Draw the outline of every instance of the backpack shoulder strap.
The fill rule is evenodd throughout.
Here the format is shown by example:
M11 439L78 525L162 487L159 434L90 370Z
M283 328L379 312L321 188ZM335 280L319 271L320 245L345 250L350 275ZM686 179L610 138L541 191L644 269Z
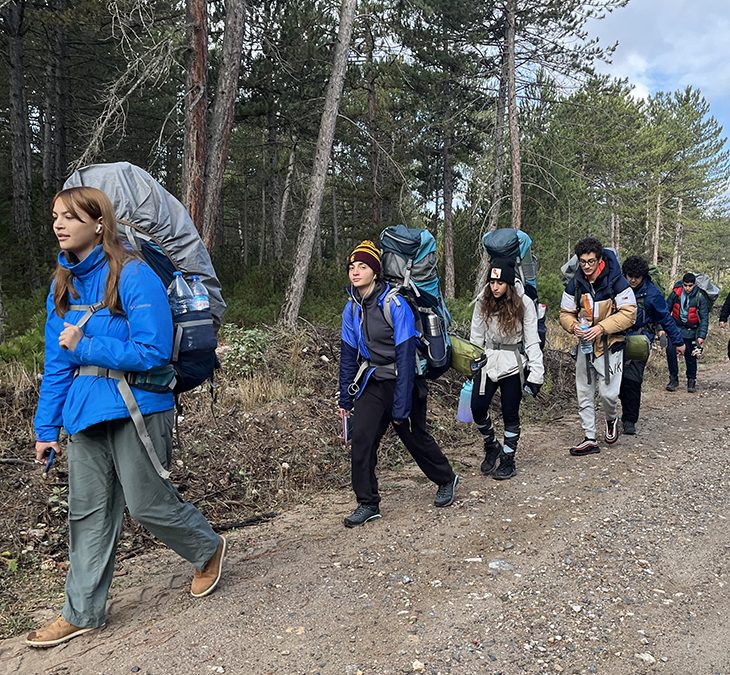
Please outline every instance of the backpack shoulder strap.
M77 328L82 328L94 314L105 306L105 301L101 301L92 305L70 305L68 310L79 311L84 311L84 313L76 324Z
M392 288L386 295L383 302L383 312L386 322L392 330L394 327L394 323L392 315L392 311L391 302L400 307L401 301L399 295L400 295L399 288Z

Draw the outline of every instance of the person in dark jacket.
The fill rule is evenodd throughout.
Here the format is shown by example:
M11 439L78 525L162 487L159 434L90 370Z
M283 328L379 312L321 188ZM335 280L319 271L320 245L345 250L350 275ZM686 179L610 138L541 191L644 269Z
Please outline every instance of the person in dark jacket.
M709 303L707 297L696 284L696 276L688 271L683 277L682 281L675 284L673 289L667 299L668 308L676 324L682 335L685 346L684 357L686 367L687 391L692 394L696 391L697 359L694 351L697 346L701 348L707 336L709 328ZM669 381L665 389L671 392L676 391L679 385L677 351L673 344L669 344L666 350L669 373Z
M681 334L668 310L666 302L661 292L654 284L649 273L648 261L639 256L631 256L625 260L622 266L622 272L634 292L637 304L636 321L626 335L631 336L644 336L649 347L653 344L658 325L665 330L672 344L676 347L678 353L684 353L685 347ZM622 406L622 424L624 434L635 435L640 410L641 392L646 361L624 358L624 367L619 396Z
M110 372L144 372L168 365L173 348L172 319L163 283L150 267L126 251L117 235L115 214L107 195L92 187L75 187L62 191L53 199L53 228L61 249L47 305L44 371L34 423L36 462L47 465L51 453L62 454L59 436L62 426L68 434L69 510L69 566L62 613L54 622L29 634L26 643L33 647L52 647L105 624L107 597L114 570L114 559L126 506L131 516L196 567L190 594L199 598L213 591L220 577L226 544L195 506L183 500L171 482L162 476L171 458L174 402L172 392L158 393L127 386L125 392L133 397L142 416L155 458L148 455L124 399L123 386L105 376L84 374L82 368L93 367Z
M562 328L590 348L590 353L578 352L576 364L576 389L584 440L568 450L572 456L582 456L601 452L597 440L595 401L596 386L603 410L605 425L604 439L608 445L616 443L619 437L617 407L622 375L624 334L634 323L636 316L636 301L633 291L622 275L618 260L613 252L603 248L601 242L592 237L587 237L576 243L575 250L579 266L562 295L559 319ZM586 323L585 331L581 327L581 319Z
M381 517L379 508L380 498L376 474L377 454L381 439L390 423L424 474L438 486L434 506L447 507L453 502L459 479L433 437L426 429L427 389L425 378L416 375L416 344L417 336L413 312L405 300L391 303L392 328L386 320L382 306L392 288L381 280L380 252L375 243L365 240L348 255L349 297L342 315L339 406L343 415L352 415L351 454L352 483L358 505L353 513L344 519L345 527L354 527Z

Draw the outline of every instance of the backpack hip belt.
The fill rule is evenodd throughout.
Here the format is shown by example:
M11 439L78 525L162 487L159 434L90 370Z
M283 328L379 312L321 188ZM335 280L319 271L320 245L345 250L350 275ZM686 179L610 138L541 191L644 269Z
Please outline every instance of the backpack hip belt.
M485 345L485 349L508 351L512 352L515 354L518 366L521 386L523 386L525 382L525 372L524 365L520 356L524 354L524 348L523 343L491 343L490 347ZM480 383L479 395L483 396L486 391L486 383L487 377L483 376ZM481 369L482 371L486 366L486 359L485 362Z
M172 474L161 465L146 427L143 416L130 387L130 380L135 384L143 385L143 381L149 381L153 377L152 373L160 372L164 369L158 369L144 373L133 373L93 366L81 366L75 371L75 376L86 376L103 377L116 380L119 391L131 417L139 437L149 457L156 472L164 479L168 479ZM104 301L89 305L70 305L68 310L85 311L80 320L76 323L77 327L82 328L94 314L105 306ZM166 367L173 373L168 385L155 391L172 390L175 383L174 368Z
M171 474L161 464L156 454L152 440L146 428L143 416L127 380L128 373L122 371L96 367L97 366L80 366L76 372L76 376L85 376L104 377L116 380L119 391L126 405L138 435L144 447L155 470L161 478L168 479Z
M348 394L353 397L356 397L360 391L360 387L359 383L365 373L371 368L374 370L378 368L392 370L397 376L397 369L395 363L380 365L376 365L368 360L363 360L360 365L358 370L352 382L348 387Z

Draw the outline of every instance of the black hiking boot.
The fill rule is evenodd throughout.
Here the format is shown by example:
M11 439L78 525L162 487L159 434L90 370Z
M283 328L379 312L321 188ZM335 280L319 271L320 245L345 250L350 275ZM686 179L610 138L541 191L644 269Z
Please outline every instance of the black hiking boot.
M636 430L635 423L627 420L622 420L623 433L626 435L636 435Z
M500 456L500 462L498 467L492 476L496 480L504 480L509 479L516 475L515 458L515 451L507 453L503 451Z
M455 492L460 480L459 475L454 475L454 478L449 482L438 487L434 502L434 506L439 507L446 507L452 504L455 498Z
M689 379L688 377L687 384L687 392L690 393L695 393L696 391L696 379Z
M666 390L670 392L672 392L676 391L679 385L679 382L677 377L671 377L671 375L669 381L666 386Z
M365 524L367 522L378 519L382 517L379 511L379 507L376 505L359 504L358 506L352 514L344 519L344 524L346 528L351 528Z
M491 442L485 441L484 445L485 457L480 467L481 472L486 475L490 475L494 473L499 457L502 451L502 445L497 441L495 440Z

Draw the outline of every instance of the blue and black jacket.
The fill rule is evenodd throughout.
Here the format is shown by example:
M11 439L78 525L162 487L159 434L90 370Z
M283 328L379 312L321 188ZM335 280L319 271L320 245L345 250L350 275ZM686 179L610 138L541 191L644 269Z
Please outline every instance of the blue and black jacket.
M85 312L71 309L62 317L57 314L53 299L53 287L47 299L47 317L45 329L45 366L34 423L36 440L49 442L58 441L60 428L64 427L69 434L74 434L100 422L130 417L115 380L104 377L86 376L74 377L79 366L91 366L128 372L143 372L169 364L171 355L173 330L172 319L165 289L160 279L145 262L133 259L124 265L120 275L119 292L123 314L113 314L105 307L93 314L83 328L84 335L73 351L62 349L57 341L65 323L76 324ZM74 287L79 294L78 298L69 297L72 305L92 305L102 300L109 268L103 249L99 244L84 260L75 264L69 263L62 252L57 261L72 272ZM156 393L133 388L134 396L143 415L170 410L175 406L172 392Z
M417 332L413 312L406 301L391 304L392 329L385 318L383 309L384 301L391 289L390 284L378 282L373 292L363 302L356 290L350 289L350 296L342 315L339 407L346 410L352 409L355 400L361 395L371 378L378 380L395 379L395 386L391 416L395 422L406 420L410 415L415 373ZM354 382L362 365L364 369L355 384Z
M681 334L669 310L666 302L660 290L653 284L650 275L646 275L640 286L634 289L637 305L637 311L636 320L629 332L630 335L644 334L651 344L654 340L658 323L667 334L672 344L676 346L684 344Z

